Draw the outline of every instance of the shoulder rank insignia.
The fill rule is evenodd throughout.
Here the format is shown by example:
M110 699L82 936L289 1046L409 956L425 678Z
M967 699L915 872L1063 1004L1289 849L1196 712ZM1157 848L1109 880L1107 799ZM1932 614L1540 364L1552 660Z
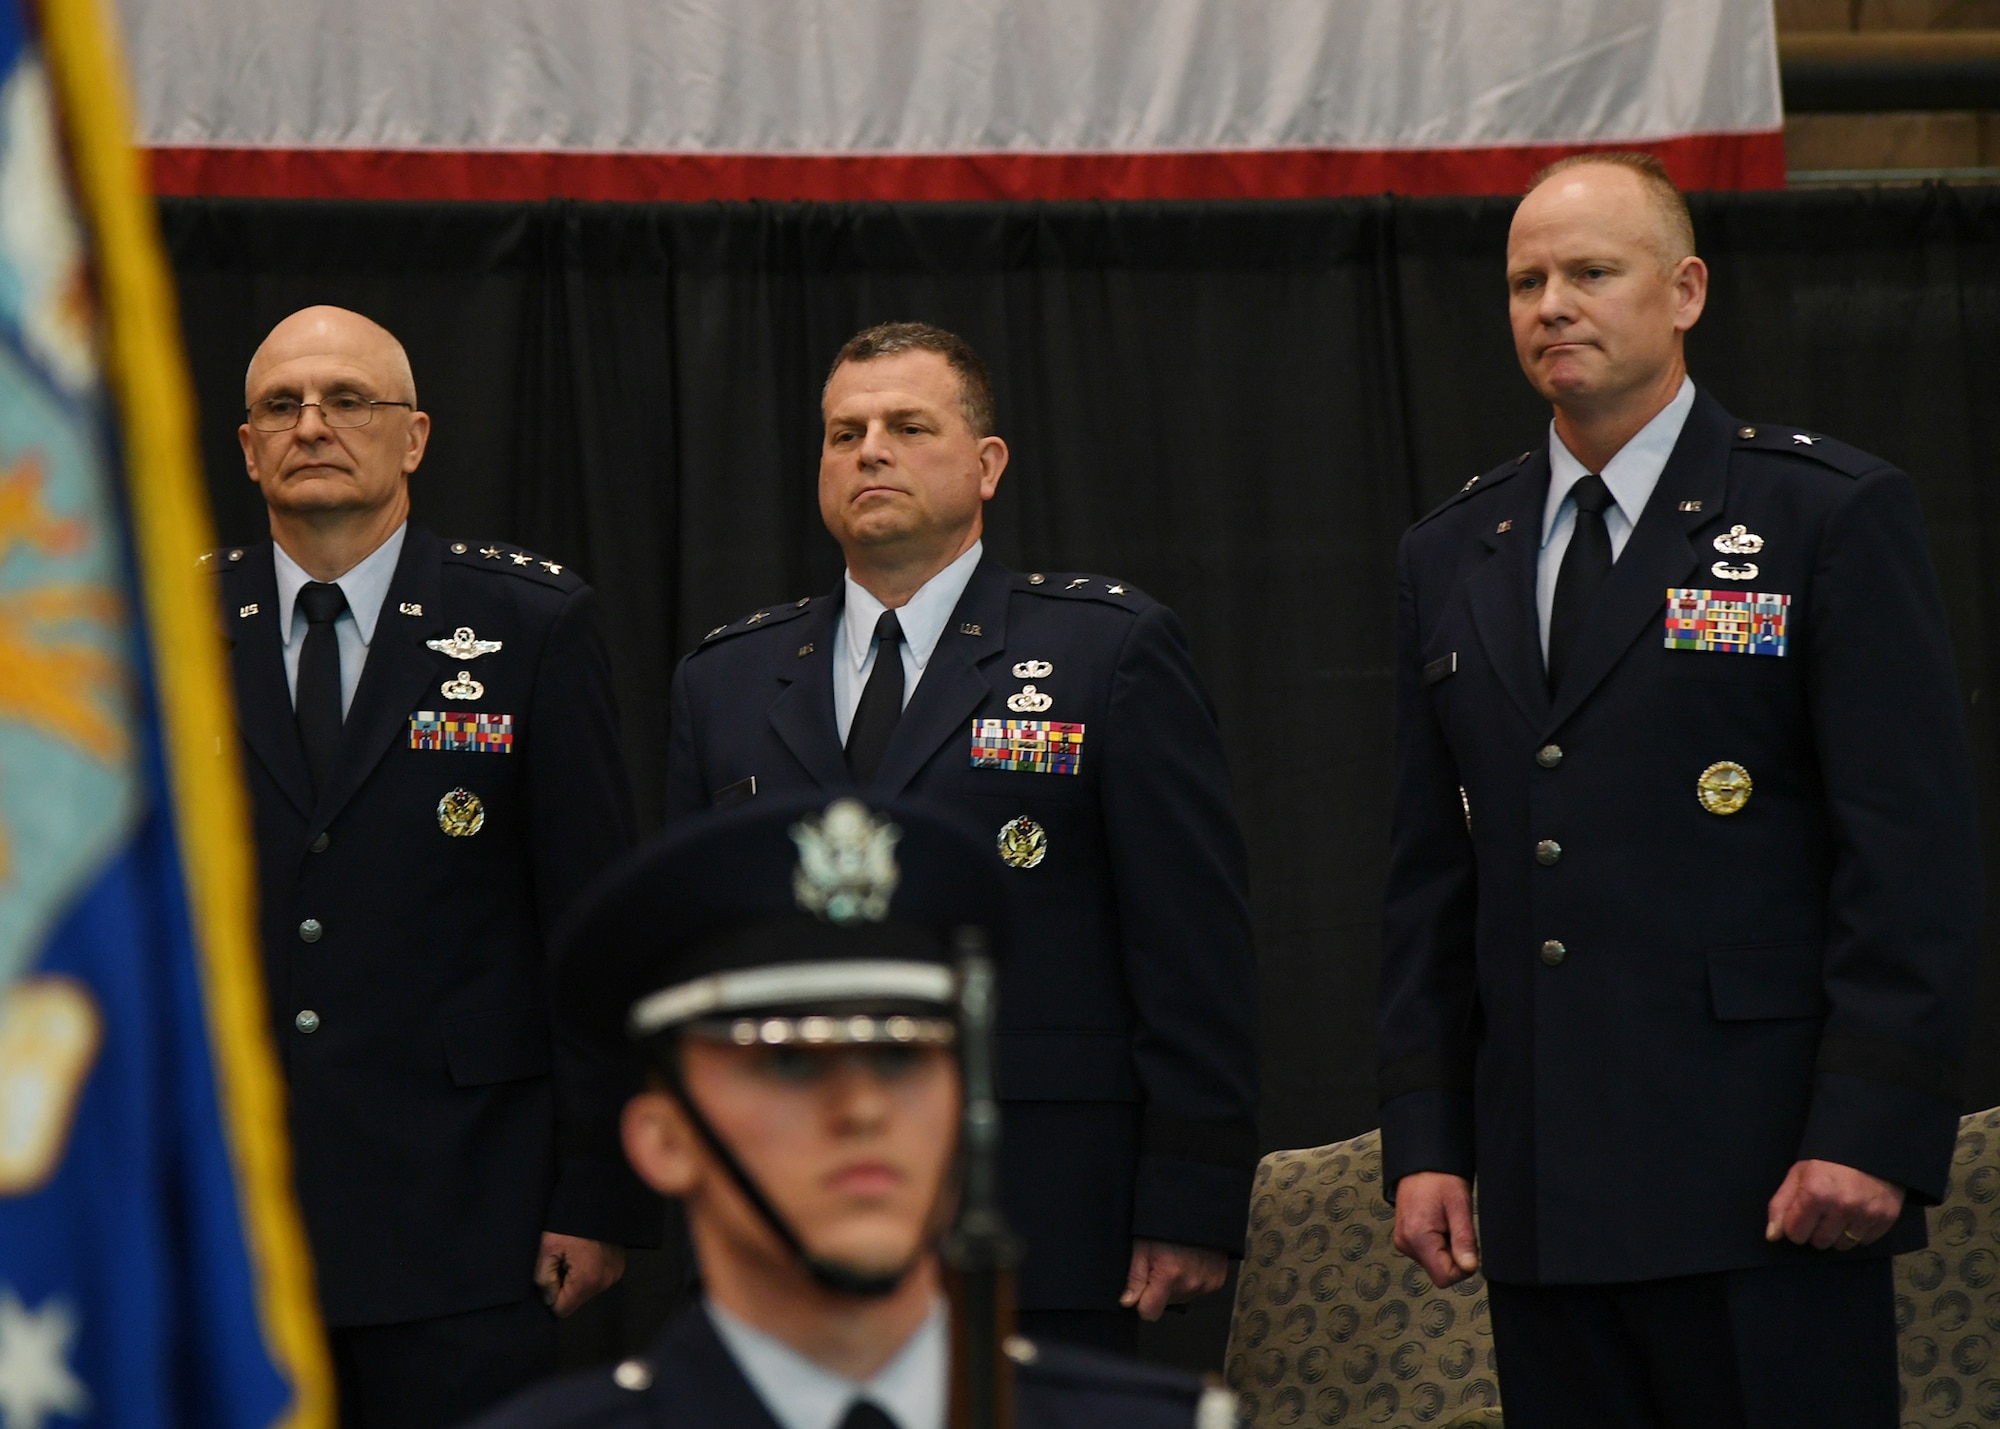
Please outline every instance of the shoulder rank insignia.
M468 661L483 655L500 651L503 647L503 642L482 640L476 637L473 627L458 627L450 639L432 639L425 642L428 649L446 654L455 660Z
M1665 645L1669 649L1783 657L1786 653L1789 595L1746 591L1674 588L1667 591Z

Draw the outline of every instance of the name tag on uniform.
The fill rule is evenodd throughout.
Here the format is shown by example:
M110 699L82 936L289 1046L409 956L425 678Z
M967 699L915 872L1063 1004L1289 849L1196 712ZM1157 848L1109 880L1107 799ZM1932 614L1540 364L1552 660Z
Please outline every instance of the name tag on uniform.
M1786 653L1789 595L1731 590L1669 588L1667 595L1665 646L1670 649L1783 657Z
M416 711L410 717L409 748L418 750L507 754L512 750L514 717L510 714L458 711Z
M971 767L1041 773L1078 775L1085 732L1084 724L1037 720L974 719L972 728Z

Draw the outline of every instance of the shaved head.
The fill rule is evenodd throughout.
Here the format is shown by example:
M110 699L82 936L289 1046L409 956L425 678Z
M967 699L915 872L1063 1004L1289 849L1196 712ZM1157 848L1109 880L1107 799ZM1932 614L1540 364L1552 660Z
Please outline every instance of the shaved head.
M416 404L417 398L411 365L401 342L384 327L359 313L327 304L301 309L277 323L253 355L246 373L246 406L257 398L261 379L277 369L302 358L335 357L373 374L384 390L379 395Z
M1557 192L1595 183L1632 184L1643 198L1645 221L1663 263L1670 267L1695 254L1695 234L1686 201L1658 158L1652 154L1635 151L1570 155L1543 168L1530 183L1523 205L1547 185L1555 184Z

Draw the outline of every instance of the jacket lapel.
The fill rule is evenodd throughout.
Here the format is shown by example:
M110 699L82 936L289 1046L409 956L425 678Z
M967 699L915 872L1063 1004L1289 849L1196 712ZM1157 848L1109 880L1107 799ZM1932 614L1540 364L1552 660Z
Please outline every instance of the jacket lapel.
M311 821L314 832L325 828L357 791L397 737L405 730L409 713L419 705L439 666L436 656L425 648L422 624L392 618L400 603L415 602L433 610L442 608L440 539L412 525L409 529L376 624L362 676L344 722L341 742Z
M237 701L237 715L243 739L302 817L310 817L313 806L310 775L299 736L283 659L273 548L268 543L245 552L234 593L249 598L240 605L256 604L257 614L242 618L236 609L224 609L220 615L232 645L231 662Z
M946 742L955 737L965 740L969 751L970 719L994 692L979 665L1004 650L1010 572L991 557L982 557L942 632L929 662L893 733L872 790L881 797L892 797L902 791Z
M1563 687L1557 691L1547 729L1552 731L1572 715L1647 627L1663 620L1667 588L1684 583L1698 556L1688 534L1721 511L1725 494L1732 419L1713 399L1699 389L1683 430L1636 527L1593 602Z
M1546 719L1550 704L1535 601L1536 568L1550 467L1546 444L1514 475L1492 514L1494 523L1479 535L1490 554L1465 584L1474 623L1499 680L1531 725L1539 728Z
M822 789L851 784L834 717L832 676L839 617L844 604L844 583L807 615L804 627L797 626L800 648L812 647L810 653L789 658L779 674L788 686L771 705L768 719L781 740Z

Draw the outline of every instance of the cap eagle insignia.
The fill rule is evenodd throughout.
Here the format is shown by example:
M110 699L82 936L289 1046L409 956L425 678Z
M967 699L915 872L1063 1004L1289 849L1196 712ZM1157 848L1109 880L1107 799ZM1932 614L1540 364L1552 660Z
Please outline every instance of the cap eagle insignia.
M820 818L806 817L788 831L800 853L793 880L795 902L803 910L837 925L884 920L901 875L893 853L903 831L885 818L875 816L859 800L844 798L831 803Z

